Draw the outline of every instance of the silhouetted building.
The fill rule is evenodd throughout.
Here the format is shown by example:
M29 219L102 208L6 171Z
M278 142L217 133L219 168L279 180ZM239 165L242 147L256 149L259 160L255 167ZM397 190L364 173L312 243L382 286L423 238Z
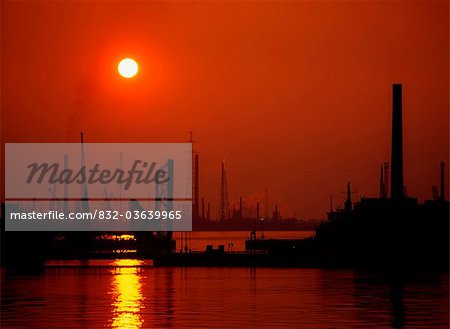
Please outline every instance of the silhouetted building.
M403 198L404 194L403 193L403 140L402 107L402 84L394 84L392 89L393 93L393 101L392 124L391 169L391 198L398 200Z
M437 188L433 189L434 201L427 200L422 205L414 198L406 197L404 190L403 173L402 118L402 88L401 84L394 84L393 89L391 188L391 198L386 198L387 172L380 170L380 198L363 198L352 207L350 185L347 186L347 199L343 210L332 211L328 212L328 221L317 229L315 238L317 255L320 264L327 266L349 267L393 271L413 270L422 271L449 271L449 204L444 197L444 181L443 177L444 165L441 164L441 190L438 198Z
M345 202L344 209L347 212L352 210L353 209L351 197L351 193L350 182L348 182L347 185L347 198Z
M441 162L440 166L441 172L440 177L441 181L440 196L441 200L445 200L445 163L443 162Z

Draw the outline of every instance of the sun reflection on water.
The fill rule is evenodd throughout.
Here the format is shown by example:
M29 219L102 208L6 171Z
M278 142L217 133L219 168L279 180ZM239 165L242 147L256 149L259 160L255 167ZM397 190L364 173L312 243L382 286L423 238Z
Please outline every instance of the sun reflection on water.
M115 268L113 270L112 293L111 291L113 311L112 328L140 329L143 325L143 321L141 311L144 308L142 291L141 276L138 271L141 264L140 260L124 260L116 260L114 263Z

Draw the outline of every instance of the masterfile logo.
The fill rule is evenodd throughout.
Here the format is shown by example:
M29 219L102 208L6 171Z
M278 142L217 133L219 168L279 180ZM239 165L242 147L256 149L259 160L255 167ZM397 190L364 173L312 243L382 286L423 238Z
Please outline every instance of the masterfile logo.
M33 231L93 231L190 231L192 226L192 143L121 143L117 144L103 143L41 143L9 143L5 145L6 165L5 197L6 201L6 230Z
M149 163L145 161L135 160L129 170L125 170L118 168L112 170L106 169L100 169L101 165L96 163L91 170L82 165L78 172L67 168L61 169L58 163L49 164L47 163L33 163L27 166L30 170L29 176L26 181L28 185L34 182L41 184L46 182L49 184L70 184L74 183L81 184L93 184L98 182L101 184L108 184L112 183L123 184L124 190L128 190L131 184L148 184L152 183L159 184L167 183L170 179L168 173L162 169L155 170L156 162Z
M108 198L121 199L156 199L156 185L167 184L169 180L173 180L173 198L191 199L192 188L192 149L190 143L57 143L7 143L5 147L6 158L5 195L7 199L15 199L34 198L39 199L60 198L83 199L87 198L104 199ZM171 160L173 164L173 177L169 177L167 164Z

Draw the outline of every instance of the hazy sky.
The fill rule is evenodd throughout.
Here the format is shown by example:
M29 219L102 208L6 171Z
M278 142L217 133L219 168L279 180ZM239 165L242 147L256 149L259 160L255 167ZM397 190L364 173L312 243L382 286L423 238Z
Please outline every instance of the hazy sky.
M304 217L325 217L329 195L333 195L337 203L343 203L346 182L351 181L357 197L378 195L379 164L390 159L391 83L403 83L405 182L408 194L422 199L431 197L431 186L439 183L439 161L449 159L449 4L447 0L428 1L361 1L343 2L297 1L201 2L163 1L159 2L141 1L2 1L1 26L1 126L3 142L77 142L82 129L88 142L134 142L187 141L192 130L201 161L201 195L211 202L214 216L219 206L221 160L227 159L229 198L235 201L241 194L248 203L264 196L264 186L269 188L271 200L280 204L282 215L294 214ZM136 79L123 79L116 73L117 62L124 57L134 57L141 66Z

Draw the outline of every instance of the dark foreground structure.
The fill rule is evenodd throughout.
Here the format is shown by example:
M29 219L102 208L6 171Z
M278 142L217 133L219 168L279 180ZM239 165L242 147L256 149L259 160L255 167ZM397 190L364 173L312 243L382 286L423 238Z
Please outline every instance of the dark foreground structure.
M350 183L347 190L347 199L343 208L337 211L330 210L327 221L317 228L315 238L293 240L273 239L256 239L254 233L246 243L247 254L243 255L236 254L231 255L218 251L214 254L208 251L200 255L192 254L168 255L155 263L160 265L204 266L210 264L236 266L278 266L301 267L341 267L375 271L449 272L449 202L445 200L445 183L443 162L441 166L441 190L439 196L432 200L428 200L421 204L415 199L405 195L403 172L402 84L393 84L392 140L391 155L391 192L389 198L387 190L382 192L379 198L365 198L353 206L351 199Z
M320 262L323 266L351 267L364 269L377 270L390 269L394 270L435 271L448 271L449 267L449 203L443 200L429 201L419 205L415 199L406 199L397 201L390 199L364 199L351 210L329 214L329 221L318 228L316 237L317 255Z
M403 173L402 84L393 84L393 91L392 134L391 157L391 193L389 199L386 191L380 194L380 198L372 199L362 199L360 203L352 207L350 187L344 209L338 212L329 212L328 217L328 222L317 229L316 241L317 245L317 254L322 264L334 266L348 266L372 269L403 269L425 271L448 271L449 265L449 203L445 199L445 184L443 162L441 166L441 195L434 200L418 204L417 199L407 197L405 193Z
M121 253L121 251L135 250L133 257L142 259L153 258L155 266L268 266L299 267L328 267L351 268L364 270L396 272L408 271L421 272L449 272L449 202L445 200L445 183L443 162L441 166L441 192L432 200L419 204L417 200L406 195L403 180L402 88L400 84L393 84L392 144L390 197L386 188L387 184L381 184L380 198L365 198L354 205L351 200L350 183L347 189L347 199L343 208L336 211L330 210L327 221L317 228L315 237L306 239L256 239L255 231L246 242L246 252L225 252L224 248L215 249L209 248L204 252L175 253L176 247L171 232L141 232L134 234L130 240L103 238L94 232L68 232L57 234L50 232L5 232L2 227L1 246L1 265L17 272L39 272L43 270L46 259L70 259L113 258L130 257L130 253Z

